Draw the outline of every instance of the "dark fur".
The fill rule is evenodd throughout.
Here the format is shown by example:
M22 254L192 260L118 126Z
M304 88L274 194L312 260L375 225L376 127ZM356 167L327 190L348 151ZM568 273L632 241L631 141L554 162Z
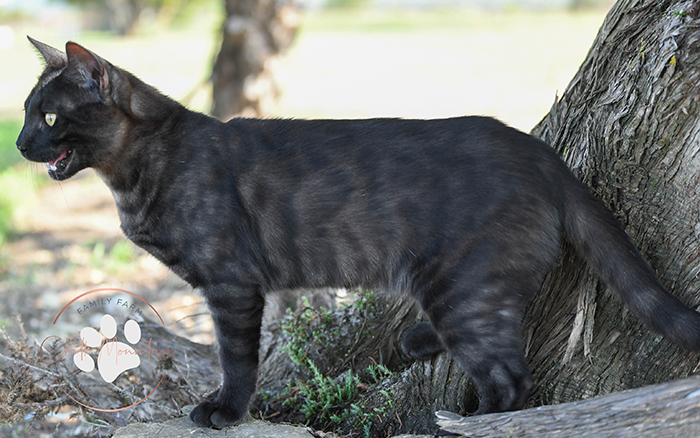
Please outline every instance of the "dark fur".
M666 291L611 213L572 175L554 151L541 141L490 118L472 117L425 121L389 119L338 121L232 119L227 123L190 111L134 77L74 43L67 43L66 54L34 41L48 65L26 102L25 124L16 144L26 159L48 163L70 149L69 157L48 172L56 180L66 179L85 167L93 167L114 193L124 233L201 291L214 317L224 375L223 386L194 410L190 416L197 425L222 426L237 423L246 413L256 380L260 327L265 293L301 287L371 287L403 291L416 298L431 320L406 335L403 346L413 357L426 359L446 348L475 382L482 396L479 413L522 408L533 386L521 346L521 321L524 309L554 263L564 235L638 317L675 342L692 349L700 348L700 316ZM53 128L44 121L46 111L58 114Z

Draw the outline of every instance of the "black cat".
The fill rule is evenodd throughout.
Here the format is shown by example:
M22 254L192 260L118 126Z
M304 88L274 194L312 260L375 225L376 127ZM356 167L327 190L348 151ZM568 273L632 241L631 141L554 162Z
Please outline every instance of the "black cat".
M47 163L49 176L60 181L92 166L113 192L124 233L201 292L211 310L217 334L224 377L222 387L196 407L189 417L200 426L233 425L245 416L256 382L260 326L265 294L272 291L302 287L373 287L404 291L418 300L431 322L419 325L405 337L404 348L415 358L428 359L445 348L474 379L482 398L478 414L522 408L533 386L523 353L521 334L522 313L555 261L563 235L640 319L673 341L692 350L700 349L700 315L680 302L663 287L612 214L571 173L556 153L543 142L490 118L469 117L440 120L280 120L234 119L226 123L188 110L133 76L73 42L66 43L66 53L31 39L46 61L46 68L25 103L25 123L16 145L26 159Z

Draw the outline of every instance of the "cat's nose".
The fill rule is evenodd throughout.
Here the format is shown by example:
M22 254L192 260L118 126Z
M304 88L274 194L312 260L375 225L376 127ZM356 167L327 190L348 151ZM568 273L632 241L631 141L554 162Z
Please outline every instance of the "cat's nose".
M28 147L24 138L25 137L24 132L24 128L20 133L17 139L16 144L17 147L20 152L25 152L28 148Z

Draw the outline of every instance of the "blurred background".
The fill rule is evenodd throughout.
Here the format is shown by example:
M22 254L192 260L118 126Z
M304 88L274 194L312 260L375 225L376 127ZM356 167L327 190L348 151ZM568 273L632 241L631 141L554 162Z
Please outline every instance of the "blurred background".
M274 104L263 104L266 115L289 117L370 117L375 116L438 117L477 113L494 115L521 129L529 130L547 111L558 89L561 93L585 55L612 0L303 0L228 0L229 14L254 15L255 26L275 27L262 37L273 39L279 47L257 47L263 58L281 57L270 62L281 93ZM67 40L75 40L199 111L210 111L212 89L210 78L216 57L224 41L222 29L234 30L241 21L227 15L226 0L0 0L0 117L4 119L21 118L22 104L42 66L25 34L62 49Z
M7 355L13 339L42 339L58 309L81 292L101 287L129 289L151 301L165 318L169 328L200 342L211 342L211 322L197 294L122 236L111 193L90 170L60 184L49 179L43 166L23 161L14 144L22 125L23 103L44 65L25 35L61 49L69 39L77 42L195 110L210 113L225 120L234 115L273 117L328 118L398 117L427 118L479 114L494 116L527 132L547 113L557 95L561 95L586 55L611 4L612 0L145 0L0 0L0 300L0 325L6 336L0 340L0 354ZM0 421L19 421L19 413L0 411ZM70 410L52 421L63 424L74 420ZM4 403L6 391L0 378L0 402Z

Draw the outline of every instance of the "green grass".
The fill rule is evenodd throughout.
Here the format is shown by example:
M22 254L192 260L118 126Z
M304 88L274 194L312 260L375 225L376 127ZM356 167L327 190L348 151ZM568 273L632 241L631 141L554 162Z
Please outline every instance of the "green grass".
M18 120L0 120L0 173L17 163L22 161L23 159L15 145L16 140L22 127L22 122Z
M12 219L13 213L17 206L26 201L31 195L36 184L31 182L27 182L28 174L17 167L9 167L0 173L0 247L4 244L8 236L12 230Z
M0 246L3 245L12 230L12 217L14 209L28 198L38 183L26 180L32 176L16 165L24 160L14 144L22 126L22 122L15 120L0 120Z
M125 271L132 267L137 258L133 250L133 245L127 241L120 241L116 243L108 250L103 241L99 241L92 245L91 267L102 270L112 274Z

